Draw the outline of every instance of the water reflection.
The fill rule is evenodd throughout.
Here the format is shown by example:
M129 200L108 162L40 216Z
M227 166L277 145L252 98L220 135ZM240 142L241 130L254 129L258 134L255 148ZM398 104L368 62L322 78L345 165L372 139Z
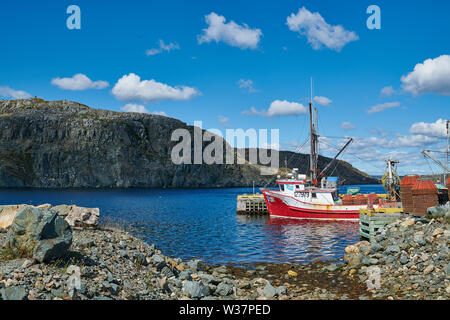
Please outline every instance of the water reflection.
M331 260L341 257L337 253L341 249L345 248L345 246L358 240L359 226L359 222L347 221L334 221L298 219L267 218L267 227L263 230L271 235L267 237L274 240L273 246L282 252L282 255L290 257L290 259L301 262L320 260Z

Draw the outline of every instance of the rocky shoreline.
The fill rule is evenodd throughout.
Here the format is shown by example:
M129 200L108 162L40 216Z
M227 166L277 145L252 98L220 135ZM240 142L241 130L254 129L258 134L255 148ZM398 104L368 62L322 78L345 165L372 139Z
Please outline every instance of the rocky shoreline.
M367 283L373 298L393 299L403 299L450 300L450 262L449 255L450 233L447 219L443 217L436 219L405 217L378 230L377 235L370 242L362 241L346 248L344 260L346 264L345 269L362 283Z
M321 263L308 265L270 264L258 264L245 267L221 266L211 266L198 259L184 262L180 259L164 256L161 251L126 232L116 229L101 227L96 230L74 230L72 247L67 257L48 263L41 263L31 259L4 260L0 262L0 285L4 298L16 298L33 300L64 299L141 299L149 300L186 299L201 299L205 300L220 299L264 300L269 299L354 299L370 297L365 291L365 286L339 272L339 266ZM74 266L80 268L80 288L72 291L69 284L71 275L69 271L73 270ZM6 234L0 234L0 239L4 240ZM336 287L329 286L334 283Z
M305 265L287 264L266 264L260 263L243 266L210 266L199 260L186 261L165 256L160 250L125 231L113 227L101 225L96 228L73 228L72 233L72 243L66 256L47 262L41 262L32 258L17 258L10 256L3 248L0 257L0 286L1 298L5 300L108 300L112 299L143 300L265 300L269 299L290 300L323 300L412 299L450 299L450 266L448 256L448 246L450 239L448 224L444 219L420 219L406 218L383 228L371 242L362 241L346 248L344 260L333 263L319 262ZM374 267L379 269L379 286L368 271ZM0 233L0 242L4 248L8 233Z

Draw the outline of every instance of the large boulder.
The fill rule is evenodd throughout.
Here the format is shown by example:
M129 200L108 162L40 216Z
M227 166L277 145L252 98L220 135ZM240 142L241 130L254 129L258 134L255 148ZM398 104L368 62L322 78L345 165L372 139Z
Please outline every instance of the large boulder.
M190 260L188 263L189 268L193 271L195 272L202 271L206 271L206 265L203 261L198 259L193 259L195 260Z
M79 207L75 205L61 205L52 207L53 210L57 211L59 215L63 217L69 224L72 228L95 228L98 226L100 213L99 208L91 208Z
M3 300L24 300L27 298L28 294L26 290L22 287L18 286L12 286L4 288L0 290Z
M0 206L0 230L9 228L13 221L17 213L21 208L25 206L25 204L20 204L22 205L4 205Z
M183 292L193 299L198 299L207 296L211 293L210 291L210 287L198 282L194 281L186 281L183 286Z
M350 269L354 268L358 268L361 266L362 262L363 255L360 253L355 253L351 252L353 253L346 253L344 256L344 261L347 265L347 268L351 268Z
M347 265L347 268L360 268L363 263L363 258L370 253L371 249L371 244L367 241L360 241L352 245L347 246L345 249L344 261Z
M447 203L447 204L440 206L429 207L427 210L428 215L433 218L441 218L446 217L444 218L450 219L450 202Z
M68 223L54 211L50 209L36 208L31 206L25 205L18 211L6 236L6 248L10 250L12 254L18 257L30 257L34 258L40 262L45 262L65 256L72 242L72 231Z

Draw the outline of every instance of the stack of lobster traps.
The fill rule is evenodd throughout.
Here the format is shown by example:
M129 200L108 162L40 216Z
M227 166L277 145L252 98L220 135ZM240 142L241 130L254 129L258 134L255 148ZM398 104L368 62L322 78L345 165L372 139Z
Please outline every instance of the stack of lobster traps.
M402 205L404 212L410 213L413 212L413 197L412 188L419 178L419 176L417 175L407 175L403 177L403 178L400 185L401 199Z
M425 216L429 207L433 207L439 205L438 190L436 186L432 180L426 179L418 179L414 185L412 189L412 193L413 207L412 214L416 216Z

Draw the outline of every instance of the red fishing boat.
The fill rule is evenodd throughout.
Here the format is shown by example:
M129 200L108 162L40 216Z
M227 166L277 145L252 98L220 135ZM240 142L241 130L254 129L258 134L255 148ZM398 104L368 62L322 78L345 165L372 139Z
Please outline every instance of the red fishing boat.
M261 189L265 199L270 216L280 218L308 219L327 220L350 220L359 221L359 210L368 208L368 204L348 205L339 204L340 200L337 188L321 188L312 186L308 187L304 180L286 179L288 180L277 180L280 190ZM378 206L374 205L375 209Z
M351 138L334 158L323 170L319 172L318 167L318 145L317 122L317 109L315 108L313 117L312 103L309 104L310 126L310 144L311 148L310 159L310 168L309 177L305 174L298 174L297 169L293 170L288 179L278 180L276 182L279 187L278 191L265 188L261 188L270 216L280 218L308 219L329 220L359 220L359 209L368 209L368 203L348 204L343 204L338 193L338 177L325 177L325 173L335 162L337 158L352 141ZM373 205L376 209L379 205Z

